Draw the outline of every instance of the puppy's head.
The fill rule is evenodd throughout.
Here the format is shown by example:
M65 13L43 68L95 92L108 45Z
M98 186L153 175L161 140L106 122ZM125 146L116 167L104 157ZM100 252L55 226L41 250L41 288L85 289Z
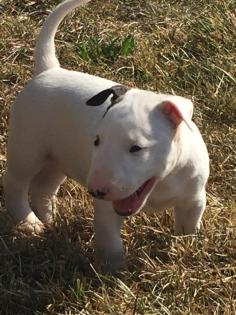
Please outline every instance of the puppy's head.
M192 124L191 119L193 108L191 101L181 97L159 94L154 93L137 89L129 89L123 86L115 86L101 92L88 101L86 105L93 106L98 106L104 103L110 97L110 105L104 113L104 115L94 140L94 150L90 170L88 177L88 188L90 192L94 197L112 201L114 208L119 215L127 216L136 213L143 207L156 184L166 176L173 168L177 158L176 141L175 140L179 126L184 125L191 129Z

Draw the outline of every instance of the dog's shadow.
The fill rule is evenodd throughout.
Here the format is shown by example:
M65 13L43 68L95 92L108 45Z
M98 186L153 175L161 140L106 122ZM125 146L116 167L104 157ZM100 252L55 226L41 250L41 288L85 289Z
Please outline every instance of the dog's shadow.
M90 227L88 223L84 225L84 219L78 216L77 220L72 220L68 221L58 220L54 227L45 231L42 235L38 236L27 235L18 229L14 228L13 224L3 208L1 206L0 215L0 314L33 314L40 311L45 312L48 305L52 304L52 299L62 302L68 291L79 290L77 280L86 278L92 290L99 287L101 283L96 273L96 263L94 259L92 233L92 226Z

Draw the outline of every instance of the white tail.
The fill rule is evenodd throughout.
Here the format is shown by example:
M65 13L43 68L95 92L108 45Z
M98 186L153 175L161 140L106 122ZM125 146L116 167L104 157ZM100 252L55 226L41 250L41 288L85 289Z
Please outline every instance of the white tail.
M53 12L51 12L44 23L36 41L35 54L34 52L35 64L35 73L36 75L46 70L56 67L61 67L55 53L55 45L54 40L57 29L64 17L74 9L90 1L91 0L67 0L58 5Z

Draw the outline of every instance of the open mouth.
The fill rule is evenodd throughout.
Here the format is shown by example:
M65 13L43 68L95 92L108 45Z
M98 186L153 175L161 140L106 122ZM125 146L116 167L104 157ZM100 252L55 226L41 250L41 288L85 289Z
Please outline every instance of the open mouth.
M132 194L124 199L113 201L113 207L117 214L121 216L128 216L134 214L139 210L147 196L153 187L156 181L156 177L152 177L143 184Z

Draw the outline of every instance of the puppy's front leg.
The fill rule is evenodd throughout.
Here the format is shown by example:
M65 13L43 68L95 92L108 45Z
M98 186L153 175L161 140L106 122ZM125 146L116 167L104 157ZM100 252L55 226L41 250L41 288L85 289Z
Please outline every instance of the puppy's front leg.
M122 241L120 235L120 230L123 218L117 215L112 207L112 203L107 201L99 200L95 200L94 228L95 228L96 253L100 261L102 266L105 270L105 272L109 272L113 273L118 270L124 269L126 265L125 260Z
M206 203L206 197L205 192L206 191L202 192L200 196L196 197L192 200L183 202L179 204L175 207L174 211L175 217L175 234L177 235L190 234L194 234L199 230L202 216L205 209Z

